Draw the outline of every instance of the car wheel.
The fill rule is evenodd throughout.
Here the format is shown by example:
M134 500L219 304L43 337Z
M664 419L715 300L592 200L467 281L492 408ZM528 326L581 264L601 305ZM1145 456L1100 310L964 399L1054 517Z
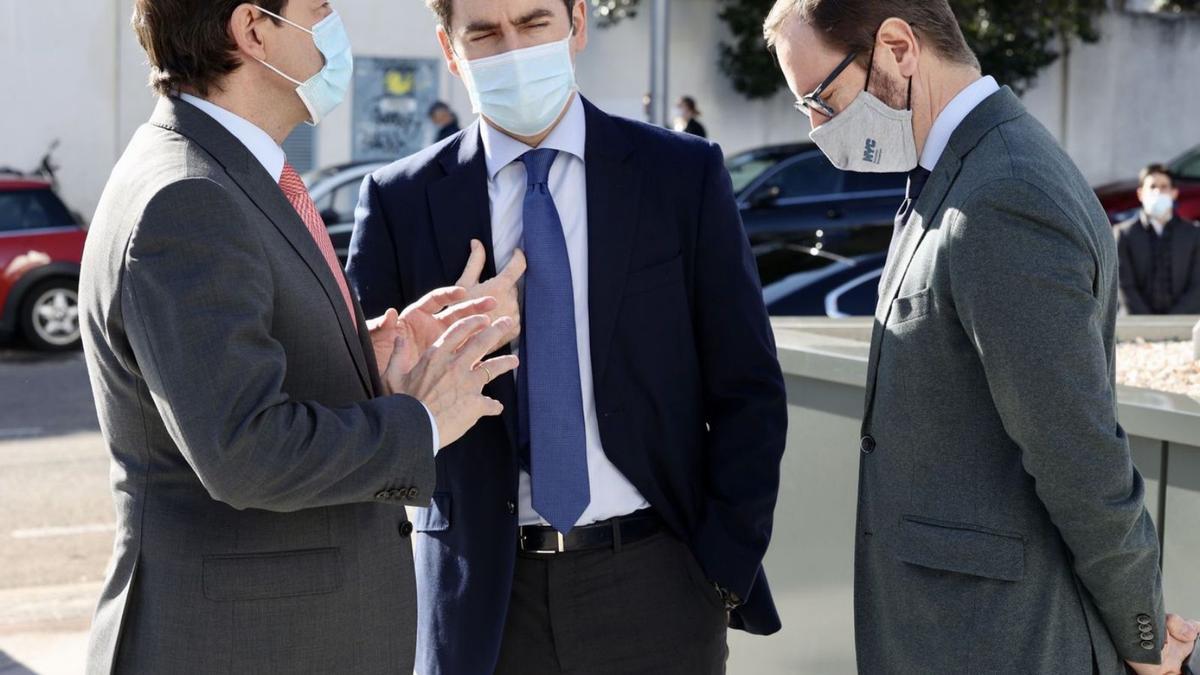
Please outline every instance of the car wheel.
M41 351L66 351L78 348L80 344L80 318L77 280L60 278L38 283L27 296L22 309L22 333L31 346Z

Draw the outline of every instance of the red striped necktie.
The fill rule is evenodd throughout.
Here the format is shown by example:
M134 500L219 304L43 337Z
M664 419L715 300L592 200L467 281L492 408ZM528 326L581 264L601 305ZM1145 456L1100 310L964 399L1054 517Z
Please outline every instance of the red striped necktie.
M340 289L353 325L358 330L357 318L347 281L337 259L334 248L325 224L302 179L290 163L285 163L279 183L284 194L301 218L329 267Z

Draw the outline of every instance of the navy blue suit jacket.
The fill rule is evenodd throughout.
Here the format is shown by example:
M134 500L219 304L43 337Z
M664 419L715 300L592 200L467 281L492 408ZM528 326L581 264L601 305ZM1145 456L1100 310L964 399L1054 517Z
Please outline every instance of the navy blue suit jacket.
M733 627L765 635L781 626L761 565L771 534L787 420L785 389L755 267L719 148L709 142L609 116L585 101L590 325L596 406L605 453L691 549L709 577L747 600L731 619ZM484 419L460 441L440 452L434 506L414 516L419 615L417 670L423 673L482 673L494 670L508 606L516 548L518 474L515 378L506 374L484 391L505 405L504 417ZM455 284L468 259L470 239L480 239L488 249L487 277L495 275L484 151L478 123L445 141L376 172L363 182L347 273L369 317L409 305L431 289Z

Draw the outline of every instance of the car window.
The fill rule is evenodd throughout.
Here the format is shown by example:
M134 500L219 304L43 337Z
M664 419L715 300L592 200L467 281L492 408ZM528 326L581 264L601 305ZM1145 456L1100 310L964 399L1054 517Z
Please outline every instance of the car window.
M76 225L74 220L60 200L50 190L19 190L0 193L0 232L27 231Z
M326 225L333 225L339 223L353 223L355 216L355 210L357 205L362 181L360 176L347 181L322 197L316 204L319 211L326 220ZM327 216L331 213L336 214L336 218L331 220Z
M1200 148L1177 160L1172 167L1172 173L1177 177L1200 180Z
M730 159L727 164L727 169L731 177L735 194L739 193L750 185L766 171L777 163L777 158L765 156L741 155Z
M777 198L783 199L818 196L839 193L842 181L840 173L823 154L817 153L794 161L769 177L762 190L773 190L778 188Z
M894 191L905 192L907 183L907 174L899 173L873 173L845 172L845 183L844 192L851 193L887 191Z

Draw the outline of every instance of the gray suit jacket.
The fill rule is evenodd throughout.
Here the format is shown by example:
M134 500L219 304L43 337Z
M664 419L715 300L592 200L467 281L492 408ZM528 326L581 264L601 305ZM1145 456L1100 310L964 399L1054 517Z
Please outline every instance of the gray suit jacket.
M103 434L111 452L113 489L118 526L113 560L95 619L88 659L89 673L411 672L415 639L415 590L404 504L425 505L435 483L430 421L419 401L405 397L376 397L380 386L364 323L352 321L333 276L304 225L277 185L246 148L214 120L182 100L163 99L148 124L139 129L111 176L89 234L80 288L85 350Z
M1144 482L1132 464L1126 437L1117 420L1114 377L1114 336L1117 307L1117 257L1109 222L1086 181L1048 132L1030 116L1009 89L987 98L957 129L916 204L883 278L872 344L862 446L856 549L855 601L858 667L867 673L1091 673L1094 659L1101 673L1123 673L1122 659L1156 663L1165 633L1157 532L1143 504Z
M1153 314L1150 295L1154 268L1153 235L1147 230L1143 215L1121 224L1115 231L1118 251L1121 305L1128 314ZM1170 296L1172 304L1168 314L1200 314L1200 227L1195 223L1176 217L1169 222L1164 231L1170 238L1171 255Z

